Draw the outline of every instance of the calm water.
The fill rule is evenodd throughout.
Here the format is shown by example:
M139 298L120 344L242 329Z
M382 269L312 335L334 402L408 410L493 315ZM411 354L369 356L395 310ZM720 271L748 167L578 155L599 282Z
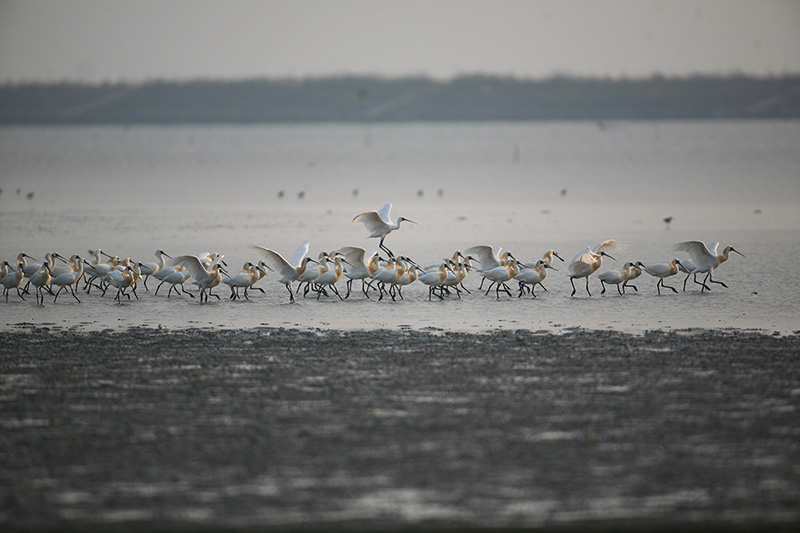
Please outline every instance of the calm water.
M736 245L748 258L735 256L714 275L731 288L657 296L654 279L644 275L636 283L640 291L620 298L614 291L601 297L599 282L592 280L593 297L572 297L564 263L548 276L539 299L497 299L474 291L461 300L427 302L424 286L407 286L404 301L367 301L355 295L348 300L302 301L288 306L285 288L268 278L259 282L268 294L255 293L251 301L227 302L226 287L217 290L224 300L203 305L186 297L169 299L139 290L141 300L116 304L111 295L82 297L82 305L67 297L38 308L32 297L0 304L0 329L29 323L88 329L125 328L134 325L178 327L253 327L261 325L329 329L409 328L478 331L498 328L562 330L576 327L640 331L656 328L755 328L786 333L800 329L797 280L800 266L800 121L727 122L464 124L136 127L25 127L0 129L0 258L12 261L21 250L40 259L50 249L66 255L97 247L114 254L150 262L157 247L172 255L210 251L223 252L232 270L257 257L249 248L253 243L290 254L299 243L310 238L312 254L346 245L377 249L377 240L366 241L364 226L351 224L354 214L393 202L393 214L419 221L386 238L388 246L426 265L474 244L501 245L521 258L533 259L552 247L568 260L582 247L615 237L630 246L601 269L619 268L624 261L663 262L686 255L670 251L675 242L692 239ZM466 285L475 289L480 280L473 274ZM674 216L669 230L661 219ZM683 277L670 280L678 287Z

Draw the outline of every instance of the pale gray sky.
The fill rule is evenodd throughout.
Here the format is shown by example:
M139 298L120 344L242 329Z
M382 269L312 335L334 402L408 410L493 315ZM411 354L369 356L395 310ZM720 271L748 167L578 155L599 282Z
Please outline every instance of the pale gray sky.
M426 75L443 78L466 73L485 73L540 78L554 74L633 76L739 72L766 75L800 72L800 0L789 0L369 0L0 0L0 82L73 80L90 81L136 81L155 79L274 77L339 74Z

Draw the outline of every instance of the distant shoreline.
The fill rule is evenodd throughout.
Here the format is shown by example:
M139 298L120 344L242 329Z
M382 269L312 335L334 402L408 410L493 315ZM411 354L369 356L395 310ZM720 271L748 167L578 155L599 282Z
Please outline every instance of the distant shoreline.
M92 84L68 82L54 83L15 83L0 85L0 125L45 124L162 124L355 122L360 123L475 121L647 120L788 119L800 117L800 75L777 77L756 77L739 75L627 79L560 77L538 79L472 75L442 81L424 77L387 78L363 76L351 76L292 79L209 80Z

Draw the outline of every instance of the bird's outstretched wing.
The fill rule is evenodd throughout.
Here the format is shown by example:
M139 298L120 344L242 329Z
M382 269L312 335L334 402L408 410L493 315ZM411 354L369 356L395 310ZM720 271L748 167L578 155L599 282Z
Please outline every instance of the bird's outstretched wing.
M187 271L191 274L194 279L199 280L205 279L210 275L204 267L201 261L197 256L191 255L176 256L171 262L171 265L180 265L186 268Z
M354 223L363 222L366 227L371 233L370 237L377 237L386 229L387 223L382 219L380 214L376 211L369 211L357 215L353 220Z
M686 241L675 244L672 250L684 251L688 253L694 263L699 266L705 262L705 260L714 255L706 246L702 241Z
M254 245L250 247L261 254L271 265L274 269L281 273L282 277L291 277L296 275L296 269L280 254L270 249Z
M337 252L345 256L345 260L352 265L361 264L364 262L366 251L364 248L353 246L348 246L337 249Z
M295 267L299 266L302 261L307 254L309 249L309 240L305 240L295 251L288 262Z
M392 203L388 203L382 207L378 212L379 215L383 221L387 224L391 225L392 223L390 216L390 212L392 207Z
M487 271L500 265L497 259L502 248L496 247L497 255L495 255L495 249L489 245L477 245L466 249L463 251L468 255L477 256L481 266L481 271Z
M587 246L577 254L572 260L569 265L568 270L568 275L579 275L584 273L587 268L591 271L591 266L595 259L595 255L592 251L591 247Z
M622 251L627 248L627 245L613 239L610 239L596 245L593 250L596 254L602 251L607 253L612 252L617 252Z

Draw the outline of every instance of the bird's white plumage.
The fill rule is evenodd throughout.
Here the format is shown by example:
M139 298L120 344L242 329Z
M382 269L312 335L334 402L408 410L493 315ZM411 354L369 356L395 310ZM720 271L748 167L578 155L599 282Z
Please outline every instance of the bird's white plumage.
M289 262L291 266L298 267L303 260L307 254L309 249L309 240L306 240L302 243L301 243L292 255L288 262Z
M502 251L502 247L493 247L489 245L478 245L465 249L464 252L468 255L473 255L477 257L481 267L479 270L482 272L491 270L501 265L501 260L500 255Z
M253 249L259 252L275 270L281 274L282 278L278 281L282 283L287 283L296 279L299 275L297 268L293 266L279 253L270 249L257 246L252 246Z

